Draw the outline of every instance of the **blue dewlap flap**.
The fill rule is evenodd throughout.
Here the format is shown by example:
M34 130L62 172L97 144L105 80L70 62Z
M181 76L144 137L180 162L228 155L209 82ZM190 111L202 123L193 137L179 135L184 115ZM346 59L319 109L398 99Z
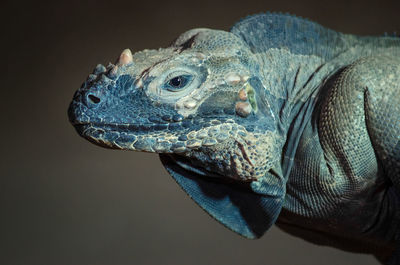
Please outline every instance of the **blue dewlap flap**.
M185 168L178 164L172 155L160 154L160 160L169 173L189 196L202 208L215 219L233 231L247 238L253 239L261 237L275 222L279 214L282 207L284 196L284 188L270 192L271 195L263 195L259 192L265 192L265 187L261 187L257 192L250 187L233 183L226 183L214 177L208 177L201 174L197 169L193 168L189 169L191 166L185 164Z

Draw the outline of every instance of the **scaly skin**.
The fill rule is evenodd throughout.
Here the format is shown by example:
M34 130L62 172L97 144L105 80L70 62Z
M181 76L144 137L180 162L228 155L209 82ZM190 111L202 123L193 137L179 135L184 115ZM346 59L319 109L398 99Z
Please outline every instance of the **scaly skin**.
M79 134L98 145L111 148L159 153L162 163L177 182L201 207L217 220L232 230L248 238L258 238L274 223L287 232L318 244L328 245L350 251L374 254L381 261L388 264L399 264L399 243L400 140L400 39L395 37L360 37L338 33L308 21L288 15L264 14L246 18L235 25L230 32L206 29L195 29L182 34L168 49L146 50L133 54L128 50L123 51L116 65L98 65L75 95L69 109L69 117Z

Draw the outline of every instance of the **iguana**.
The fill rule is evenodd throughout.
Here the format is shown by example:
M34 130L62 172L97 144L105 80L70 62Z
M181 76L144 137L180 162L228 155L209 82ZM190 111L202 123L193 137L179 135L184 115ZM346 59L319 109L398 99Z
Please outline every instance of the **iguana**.
M339 33L302 18L284 14L267 13L247 17L235 24L229 32L202 28L189 30L178 37L169 47L132 53L129 49L124 50L115 64L98 65L75 94L69 109L69 118L79 134L97 145L117 149L159 153L163 166L192 199L214 218L233 231L247 238L259 238L273 224L291 234L317 244L331 246L348 251L374 254L382 263L399 265L400 176L400 37L364 37Z

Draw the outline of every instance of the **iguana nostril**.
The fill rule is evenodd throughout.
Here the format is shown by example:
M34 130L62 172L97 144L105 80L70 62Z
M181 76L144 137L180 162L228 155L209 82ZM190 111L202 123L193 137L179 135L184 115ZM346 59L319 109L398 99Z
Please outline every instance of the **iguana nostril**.
M88 100L92 103L96 104L100 103L101 99L91 94L88 95Z

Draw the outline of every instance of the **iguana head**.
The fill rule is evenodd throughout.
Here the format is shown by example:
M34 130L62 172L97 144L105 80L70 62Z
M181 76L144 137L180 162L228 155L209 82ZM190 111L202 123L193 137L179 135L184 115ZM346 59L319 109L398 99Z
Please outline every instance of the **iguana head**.
M267 92L259 77L259 65L245 42L237 36L229 32L206 29L194 29L183 34L175 40L171 46L165 49L141 51L133 54L128 50L123 51L115 65L111 64L106 67L98 65L76 93L69 109L69 117L79 134L92 142L105 147L128 150L162 153L162 162L182 186L189 185L181 183L178 175L197 175L205 178L227 179L261 194L265 192L265 185L272 187L267 193L276 202L272 208L279 208L284 192L284 188L272 188L283 185L279 166L281 142L285 140L278 137L277 126L270 104ZM232 229L248 237L260 236L241 231L211 213L215 217ZM275 220L279 211L275 209L269 224ZM200 201L206 198L194 199L204 208L210 212Z
M258 78L253 74L258 70L252 54L242 40L229 32L203 29L194 29L183 34L168 48L156 50L146 50L132 54L128 49L122 52L116 64L105 67L99 64L75 95L69 111L70 120L82 136L99 145L112 148L161 153L174 153L190 157L196 160L202 159L197 154L212 150L214 160L225 160L229 157L223 168L215 168L217 172L240 180L252 180L257 178L254 166L262 151L258 150L257 156L252 155L260 144L268 144L272 146L262 146L262 150L273 151L274 145L271 141L260 142L261 135L269 134L273 136L276 126L273 114L264 95L258 95L265 92ZM198 161L199 165L203 162L210 166L211 161ZM223 150L236 150L228 154Z

